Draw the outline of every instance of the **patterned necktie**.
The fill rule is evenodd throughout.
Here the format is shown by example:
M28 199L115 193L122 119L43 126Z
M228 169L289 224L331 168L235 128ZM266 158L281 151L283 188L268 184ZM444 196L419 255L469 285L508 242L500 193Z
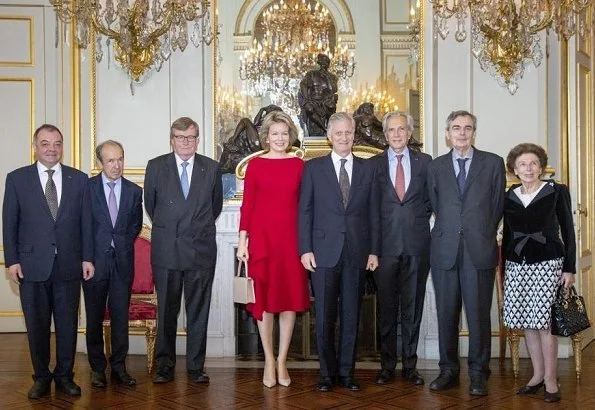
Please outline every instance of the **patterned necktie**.
M458 158L457 160L459 167L459 172L457 176L457 182L459 190L460 195L462 198L464 191L465 187L466 175L466 170L465 165L468 158Z
M110 190L108 198L108 207L110 216L112 223L114 227L116 222L118 211L118 207L117 203L114 189L116 184L115 182L108 182L108 187L109 185Z
M395 187L396 193L400 201L402 201L405 195L405 178L404 171L402 163L403 154L396 155L397 159L396 173L395 182Z
M188 162L184 161L182 164L181 185L184 196L186 198L188 197L189 189L189 183L188 178L187 167L189 164Z
M58 209L58 200L57 189L52 177L55 171L51 169L44 171L48 173L48 179L46 183L45 190L44 195L45 193L46 200L52 216L55 222L56 218Z
M347 159L340 159L341 164L339 174L339 183L342 196L342 203L346 209L349 196L350 184L349 177L347 172L345 166Z

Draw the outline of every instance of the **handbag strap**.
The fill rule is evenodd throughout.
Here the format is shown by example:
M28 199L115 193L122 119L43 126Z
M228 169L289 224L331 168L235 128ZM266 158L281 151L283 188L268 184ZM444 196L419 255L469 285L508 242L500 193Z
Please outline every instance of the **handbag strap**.
M237 268L235 277L241 277L242 266L245 266L245 277L249 277L248 272L248 268L247 263L242 260L238 260Z

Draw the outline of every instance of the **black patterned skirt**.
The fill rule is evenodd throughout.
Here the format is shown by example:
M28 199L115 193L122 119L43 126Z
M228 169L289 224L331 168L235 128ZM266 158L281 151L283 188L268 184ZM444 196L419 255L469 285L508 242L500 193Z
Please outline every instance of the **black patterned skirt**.
M505 264L504 299L504 323L508 328L519 329L549 329L551 321L551 306L555 298L562 274L563 258L559 258L532 264L518 263L507 260Z

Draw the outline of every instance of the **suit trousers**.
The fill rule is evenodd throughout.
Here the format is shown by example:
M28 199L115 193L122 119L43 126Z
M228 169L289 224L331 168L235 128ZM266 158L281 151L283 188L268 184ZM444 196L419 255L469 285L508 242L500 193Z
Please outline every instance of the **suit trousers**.
M156 345L156 367L158 372L172 371L176 364L176 340L177 324L183 290L185 302L187 339L186 348L186 367L188 373L204 371L204 364L206 353L207 331L214 271L214 267L200 270L174 270L153 266L153 270L158 302L158 315Z
M479 270L475 268L466 249L463 238L461 238L456 263L451 269L445 270L432 268L432 278L435 291L439 336L439 347L440 359L439 364L441 371L457 377L460 371L459 356L459 329L461 308L464 303L469 332L469 344L468 363L470 376L488 377L490 373L489 368L489 361L491 354L491 321L490 314L492 302L495 274L494 269L487 269Z
M402 349L401 354L403 369L415 369L417 361L417 348L424 303L426 286L429 270L429 254L412 256L406 255L381 257L375 276L377 287L377 301L381 340L381 365L384 370L394 371L397 363L397 327L399 307L401 312Z
M343 251L337 264L331 268L323 268L319 267L310 275L315 299L316 323L316 336L321 378L353 377L356 355L356 345L361 304L364 291L365 271L356 264L350 256L346 243L344 243ZM335 346L335 332L338 306L340 326L339 330L338 353Z
M57 378L72 378L76 347L78 320L78 313L80 298L80 280L62 281L53 281L59 269L57 257L55 257L51 275L48 280L42 282L22 281L20 285L20 297L26 325L30 352L35 379L51 381L52 377ZM54 320L56 347L56 364L53 372L49 371L51 325L52 315Z
M109 309L111 333L111 357L109 358L111 370L120 373L126 370L125 361L129 350L128 315L132 283L130 278L123 278L118 273L115 250L111 248L103 257L108 258L107 271L101 275L102 280L92 279L83 283L87 323L86 334L86 341L89 361L91 370L99 372L106 371L107 361L104 352L103 325L106 303Z

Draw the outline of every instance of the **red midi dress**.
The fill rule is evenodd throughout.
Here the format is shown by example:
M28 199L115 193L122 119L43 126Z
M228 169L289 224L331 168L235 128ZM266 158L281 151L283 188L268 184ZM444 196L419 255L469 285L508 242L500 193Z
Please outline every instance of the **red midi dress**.
M246 172L240 222L240 229L248 232L248 275L254 279L255 295L255 303L247 305L247 309L255 319L262 320L263 312L276 313L287 311L304 311L310 307L307 272L302 266L298 252L298 207L300 184L304 164L301 159L293 157L282 159L273 159L257 157L250 161Z

